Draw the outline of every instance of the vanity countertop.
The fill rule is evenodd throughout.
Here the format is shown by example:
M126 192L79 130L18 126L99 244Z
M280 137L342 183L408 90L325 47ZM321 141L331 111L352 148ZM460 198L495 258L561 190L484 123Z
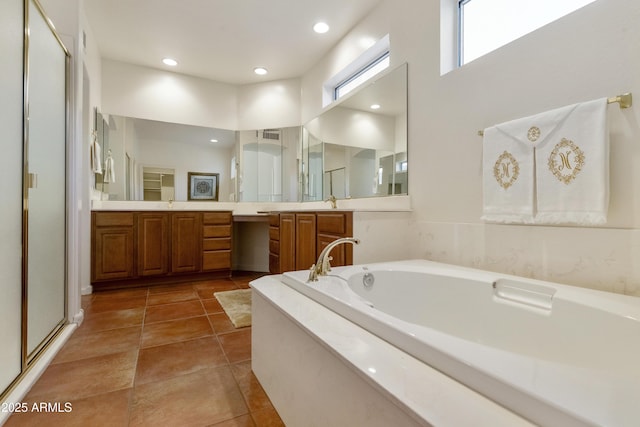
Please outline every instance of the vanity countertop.
M234 216L263 215L267 212L276 211L308 211L331 210L330 203L321 201L300 203L296 202L215 202L193 201L175 201L171 202L161 201L109 201L93 200L91 210L96 211L221 211L232 211ZM337 201L337 210L347 210L368 212L406 212L411 211L410 196L400 196L378 197L355 199L342 199Z

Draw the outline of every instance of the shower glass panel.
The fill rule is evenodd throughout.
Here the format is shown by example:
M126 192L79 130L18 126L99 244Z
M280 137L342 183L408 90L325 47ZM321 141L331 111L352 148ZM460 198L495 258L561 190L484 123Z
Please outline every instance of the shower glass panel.
M240 174L239 201L250 202L272 202L293 201L297 199L297 183L295 179L297 156L296 148L300 145L300 127L291 127L289 128L267 129L252 131L239 131L239 164Z
M323 165L323 158L324 154L322 141L306 130L303 132L302 147L301 179L303 191L302 192L302 201L314 201L323 200L323 182L324 178Z
M0 1L0 25L3 35L0 39L0 54L3 59L3 73L0 83L0 127L2 134L0 141L0 179L3 191L3 202L0 207L0 287L2 294L0 301L0 313L2 313L2 326L0 330L0 395L21 372L22 360L21 352L22 330L22 270L21 266L22 228L22 203L23 199L22 186L23 160L22 154L23 140L23 92L22 88L23 76L23 0L4 1Z
M27 354L32 357L65 320L66 275L66 122L66 81L68 56L58 39L49 27L37 5L30 0L28 11L29 36L28 41L28 87L27 91L28 113L27 141L25 151L28 177L27 254L28 263L27 274Z

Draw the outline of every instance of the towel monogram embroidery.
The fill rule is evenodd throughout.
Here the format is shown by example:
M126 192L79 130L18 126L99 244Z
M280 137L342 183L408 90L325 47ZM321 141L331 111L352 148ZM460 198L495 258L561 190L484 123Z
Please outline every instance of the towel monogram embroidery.
M582 150L572 141L562 138L551 153L548 160L548 165L550 170L556 178L567 185L571 183L582 169L585 162L585 156Z
M531 126L533 127L530 127L527 134L527 139L528 137L529 141L534 142L538 140L541 134L541 132L539 128L535 126Z
M518 163L511 153L504 151L498 158L494 166L493 171L494 176L500 186L506 190L516 181L519 175L520 168Z

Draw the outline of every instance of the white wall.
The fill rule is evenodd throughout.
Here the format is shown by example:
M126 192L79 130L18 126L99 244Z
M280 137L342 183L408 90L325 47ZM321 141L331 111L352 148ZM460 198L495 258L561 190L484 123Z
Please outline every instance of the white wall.
M238 127L229 129L247 130L258 129L300 126L300 79L289 79L248 85L238 86Z
M111 60L103 60L102 69L102 108L105 113L138 118L208 127L231 129L237 129L237 103L236 86L190 76L148 68Z
M609 106L611 145L611 203L607 226L598 228L489 225L480 221L482 206L481 170L481 141L476 132L493 124L577 102L628 92L640 93L640 24L640 4L634 0L599 0L541 29L445 75L440 76L440 2L383 0L379 7L363 21L328 55L302 79L303 120L314 116L321 108L321 83L333 75L338 64L344 65L361 53L356 47L360 37L390 34L392 65L408 61L409 113L409 185L413 208L411 248L412 256L477 267L640 296L640 268L636 260L640 258L640 174L636 173L640 155L639 105L622 111L615 105Z
M157 167L175 169L175 200L187 200L188 172L219 173L219 201L229 201L229 188L230 164L233 148L221 149L203 144L182 144L174 141L138 139L138 159L144 159L144 163L138 163L138 175L143 166Z
M102 110L107 113L159 121L236 130L244 130L296 126L300 125L300 79L291 79L239 86L135 65L111 60L104 60L102 66Z
M335 107L306 123L305 127L316 137L323 142L340 145L389 151L393 151L395 138L395 117L372 113L341 107Z

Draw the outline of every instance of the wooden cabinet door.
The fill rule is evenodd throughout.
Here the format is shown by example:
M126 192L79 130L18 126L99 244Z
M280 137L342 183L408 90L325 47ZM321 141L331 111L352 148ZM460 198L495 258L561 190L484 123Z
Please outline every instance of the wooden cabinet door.
M138 232L138 275L142 276L163 275L168 273L169 269L169 213L155 212L153 213L141 213L137 215Z
M280 272L292 271L296 270L296 237L295 214L291 213L280 213L279 256Z
M202 247L202 236L201 213L197 212L186 212L184 213L175 213L171 214L171 268L172 272L197 272L201 270Z
M330 266L342 266L349 265L352 263L347 263L347 251L352 245L348 243L339 245L333 248L329 255L333 258L330 262ZM336 236L332 236L321 234L317 235L317 250L319 255L326 246L330 243L336 240L341 237Z
M96 228L94 232L94 269L93 267L94 280L103 280L126 279L134 277L134 236L133 227L106 227L104 228Z
M315 213L299 213L295 215L296 217L296 228L295 232L296 236L295 251L295 260L296 270L308 270L316 261L316 217Z
M317 253L320 254L323 249L330 243L340 238L353 236L353 227L352 212L317 212ZM353 261L353 245L346 243L333 248L330 255L333 259L330 264L333 266L339 266L352 265Z

